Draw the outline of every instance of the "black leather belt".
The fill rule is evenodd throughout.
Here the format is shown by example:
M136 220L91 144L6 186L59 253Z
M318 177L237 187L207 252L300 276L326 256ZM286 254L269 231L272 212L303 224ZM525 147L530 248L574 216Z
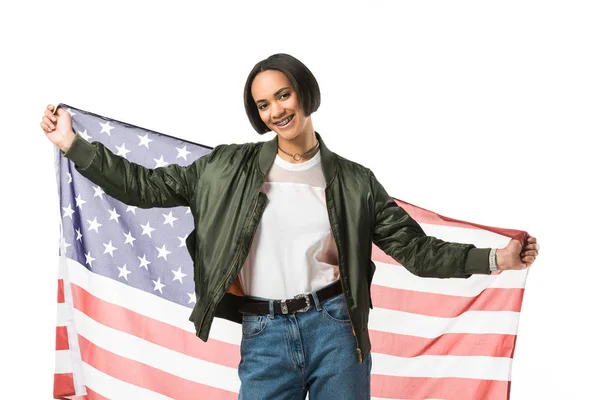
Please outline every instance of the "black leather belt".
M274 300L273 305L275 314L288 314L308 311L314 304L314 299L310 293L296 295L293 299L281 300ZM244 298L239 311L257 314L270 314L269 301L265 300L259 300L248 298ZM322 302L341 293L343 289L339 280L334 283L321 289L316 292L319 302Z

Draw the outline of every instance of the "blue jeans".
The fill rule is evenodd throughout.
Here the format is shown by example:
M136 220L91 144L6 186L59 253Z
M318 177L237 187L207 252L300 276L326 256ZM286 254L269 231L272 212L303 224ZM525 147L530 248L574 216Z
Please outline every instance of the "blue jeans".
M311 400L359 400L370 399L370 375L372 362L370 353L360 365L356 350L357 346L342 293L319 304L317 297L313 294L315 305L305 312L284 315L278 314L259 314L243 313L242 329L241 358L238 370L241 384L238 400L290 400L305 399L308 391Z

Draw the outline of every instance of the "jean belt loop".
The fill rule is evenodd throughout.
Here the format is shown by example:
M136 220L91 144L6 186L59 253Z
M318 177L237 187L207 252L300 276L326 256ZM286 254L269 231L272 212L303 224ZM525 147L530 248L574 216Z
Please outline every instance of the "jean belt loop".
M320 312L321 310L321 305L317 295L316 291L312 291L314 292L311 292L312 297L313 297L315 309Z
M268 317L271 319L274 319L274 300L269 300L269 313Z

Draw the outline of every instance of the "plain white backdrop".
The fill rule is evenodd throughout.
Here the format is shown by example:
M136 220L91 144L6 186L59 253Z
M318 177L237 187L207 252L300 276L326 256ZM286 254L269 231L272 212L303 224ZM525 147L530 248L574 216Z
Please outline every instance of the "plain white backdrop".
M450 217L488 225L526 230L538 238L542 251L528 277L514 358L512 400L598 398L597 379L600 350L598 320L600 315L597 194L599 167L597 137L600 132L600 13L593 1L529 1L325 2L220 2L192 6L184 2L90 3L66 1L2 4L0 14L1 51L0 100L4 142L2 161L1 330L2 398L50 399L52 394L57 261L60 217L53 162L53 148L38 125L46 104L60 102L112 118L207 145L264 140L252 130L243 109L242 92L246 76L255 63L276 52L286 52L302 60L316 76L322 90L322 106L313 116L314 125L332 150L372 169L391 195Z

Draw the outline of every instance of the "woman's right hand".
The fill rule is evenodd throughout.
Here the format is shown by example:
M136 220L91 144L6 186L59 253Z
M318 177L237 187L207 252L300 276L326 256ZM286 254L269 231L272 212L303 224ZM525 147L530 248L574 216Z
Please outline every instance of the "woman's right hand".
M72 128L72 121L70 113L60 107L55 114L53 114L54 108L53 104L49 104L45 112L40 125L49 140L60 148L65 153L75 138L75 134Z

